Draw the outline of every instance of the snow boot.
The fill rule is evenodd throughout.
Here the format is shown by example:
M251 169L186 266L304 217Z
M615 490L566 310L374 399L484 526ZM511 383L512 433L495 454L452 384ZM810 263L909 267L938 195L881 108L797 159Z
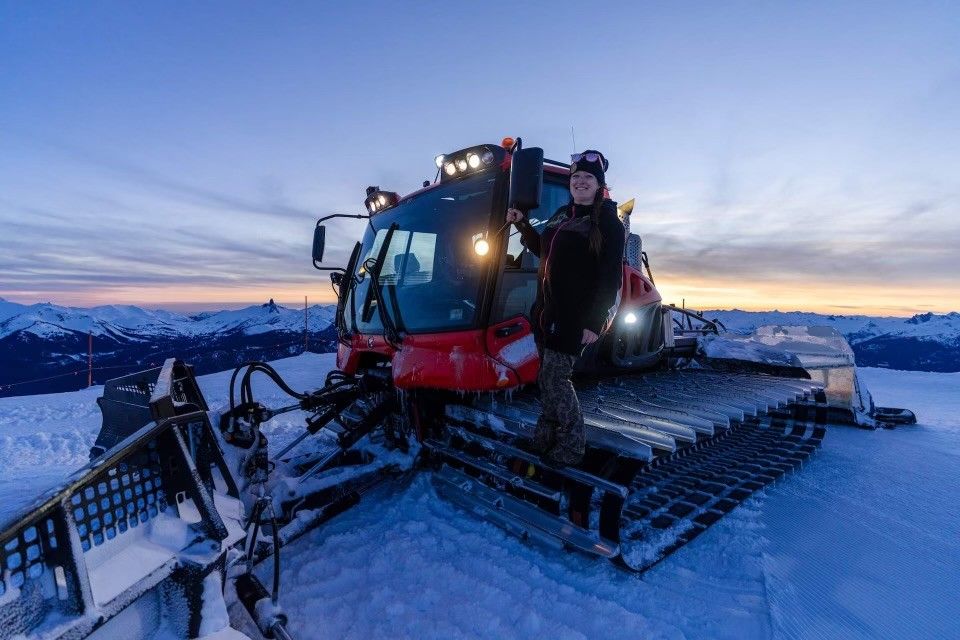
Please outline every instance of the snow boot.
M561 465L576 465L582 462L585 452L586 441L584 424L581 420L569 426L561 426L557 429L555 443L546 454L546 459L550 462Z
M537 422L531 442L531 447L532 451L539 455L547 453L554 445L556 441L556 433L560 425L552 420L541 415Z

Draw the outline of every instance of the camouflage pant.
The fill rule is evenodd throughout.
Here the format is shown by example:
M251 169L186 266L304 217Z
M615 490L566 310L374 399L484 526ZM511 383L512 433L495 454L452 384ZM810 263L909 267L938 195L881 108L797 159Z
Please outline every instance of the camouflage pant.
M544 348L542 353L538 381L541 403L541 413L535 430L533 442L535 448L554 461L566 464L576 464L582 459L585 448L585 433L583 417L571 378L576 357Z

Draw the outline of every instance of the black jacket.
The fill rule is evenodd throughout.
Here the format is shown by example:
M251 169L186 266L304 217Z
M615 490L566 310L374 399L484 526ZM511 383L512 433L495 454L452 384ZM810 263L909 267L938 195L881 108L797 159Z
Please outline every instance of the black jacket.
M603 245L598 256L589 250L590 216L593 205L567 205L557 210L539 234L525 220L518 225L523 244L540 259L537 296L531 315L537 340L546 348L578 356L582 350L582 332L586 328L599 335L615 312L622 280L625 230L617 215L615 203L607 198L602 205L598 223ZM574 217L570 216L570 206L574 207Z

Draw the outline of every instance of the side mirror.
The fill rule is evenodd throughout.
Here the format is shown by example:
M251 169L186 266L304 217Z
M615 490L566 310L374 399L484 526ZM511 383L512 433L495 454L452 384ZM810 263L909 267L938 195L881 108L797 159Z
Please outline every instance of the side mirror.
M532 147L515 151L512 155L508 203L510 207L526 212L538 208L541 203L541 198L543 178L543 165L544 153L542 148Z
M325 245L325 225L316 225L313 240L312 254L314 265L322 263Z

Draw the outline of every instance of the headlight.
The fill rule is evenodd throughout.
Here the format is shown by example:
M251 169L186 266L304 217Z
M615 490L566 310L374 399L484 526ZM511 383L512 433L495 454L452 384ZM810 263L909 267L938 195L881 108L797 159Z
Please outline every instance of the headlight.
M436 156L435 161L437 167L440 168L444 162L445 156L444 154L439 154L441 155Z
M632 312L629 312L625 315L624 320L625 324L635 324L638 319L636 315Z
M460 158L456 160L456 167L460 172L464 172L467 170L468 166L466 159Z
M449 162L444 165L444 169L445 173L449 176L453 176L456 172L456 168L453 162Z
M483 164L488 165L492 164L495 158L494 155L491 151L488 150L483 153L481 160L482 159Z
M467 162L470 167L471 168L475 169L480 166L481 161L479 156L475 153L467 154Z
M479 238L479 239L475 241L474 246L475 253L479 256L484 256L488 254L490 248L489 244L487 240L483 238Z

